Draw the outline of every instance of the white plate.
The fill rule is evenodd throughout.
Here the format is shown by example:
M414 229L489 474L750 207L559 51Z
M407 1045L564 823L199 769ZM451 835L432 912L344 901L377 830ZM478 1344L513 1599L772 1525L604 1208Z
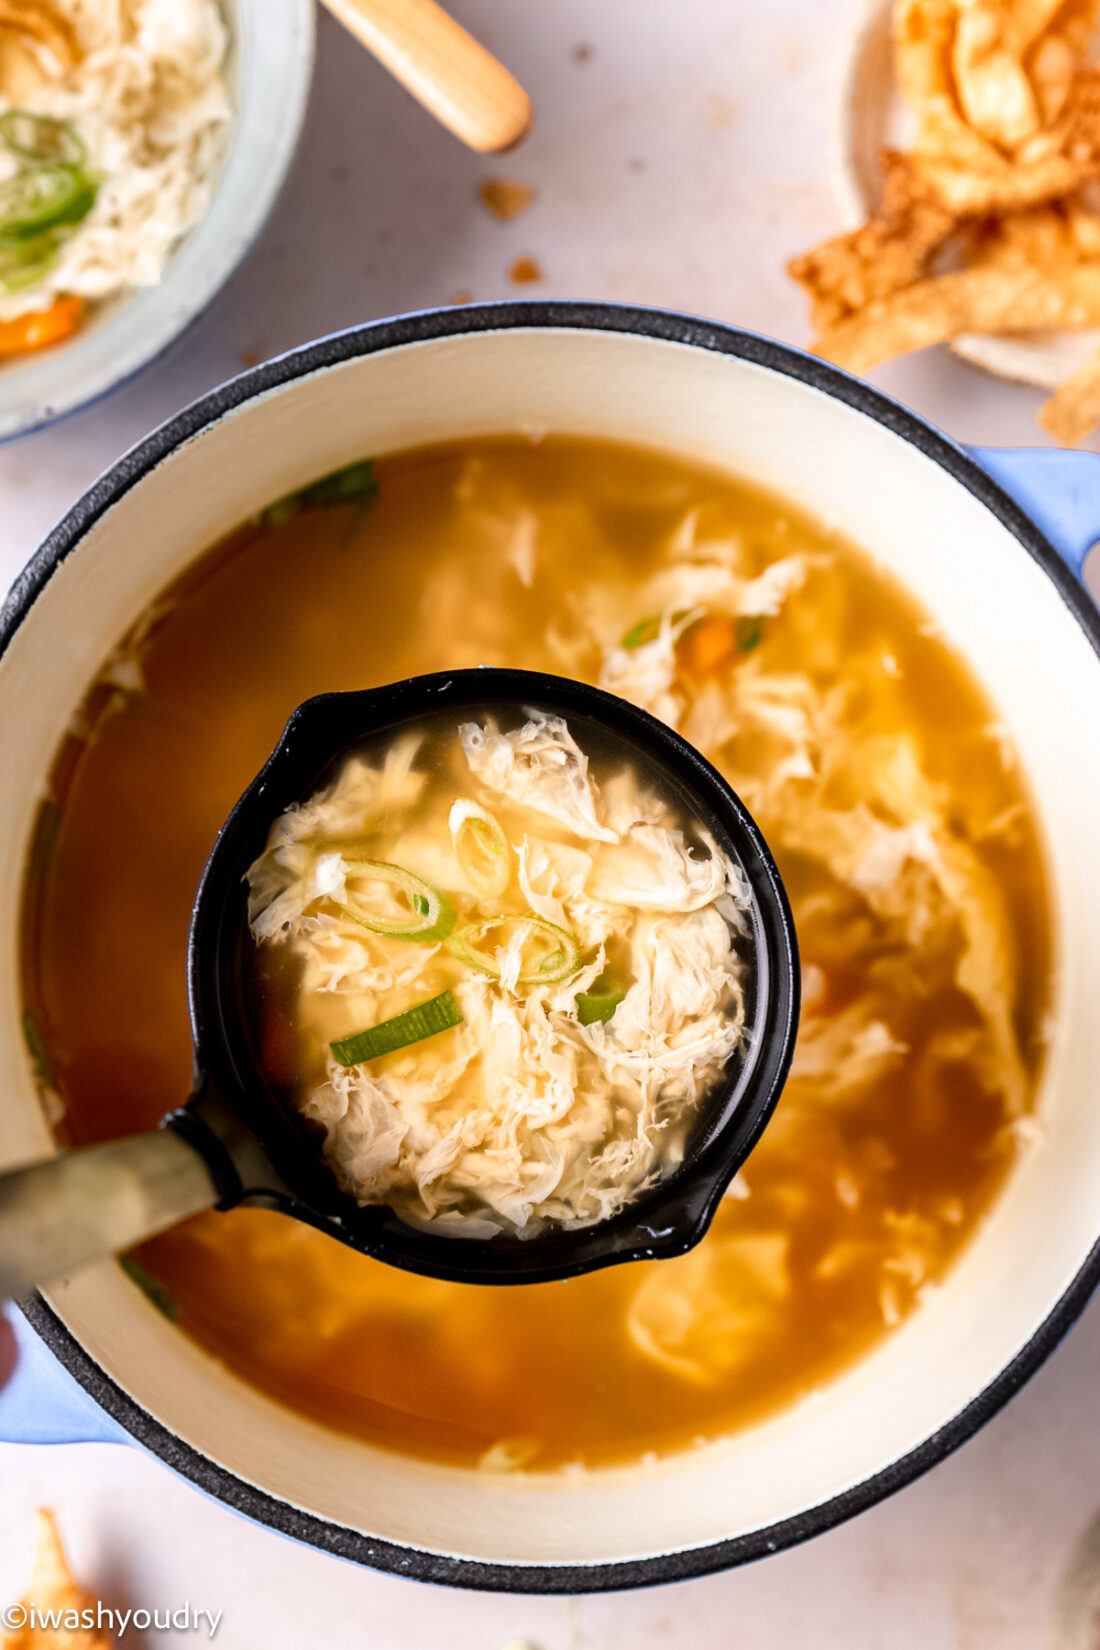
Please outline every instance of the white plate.
M891 0L867 0L852 30L841 86L837 113L833 189L846 230L863 225L881 197L880 153L884 146L906 146L913 134L911 115L903 105L897 85L893 46ZM1100 349L1100 331L1063 331L1047 329L1008 336L977 333L961 334L950 346L956 354L996 375L1022 383L1053 389L1065 381Z

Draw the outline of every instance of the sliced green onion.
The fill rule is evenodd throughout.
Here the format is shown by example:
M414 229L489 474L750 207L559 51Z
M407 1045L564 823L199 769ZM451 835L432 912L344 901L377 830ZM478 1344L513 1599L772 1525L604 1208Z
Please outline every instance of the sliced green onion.
M354 1066L427 1039L462 1023L463 1016L452 991L446 990L437 996L413 1007L390 1019L347 1038L332 1042L330 1046L337 1061L344 1067Z
M654 614L639 621L626 631L622 638L620 646L628 650L634 650L655 640L659 635L662 617ZM670 616L674 625L686 618L689 610L677 610Z
M38 162L50 162L77 167L83 166L87 159L87 149L70 121L39 114L26 109L12 108L0 116L0 139L12 153L23 159Z
M35 825L29 856L29 862L36 875L41 876L45 874L52 862L61 827L61 809L55 801L47 800L41 804Z
M760 616L754 615L738 617L736 624L736 641L737 649L742 652L749 652L758 645L762 637L763 620Z
M304 488L299 496L304 507L321 507L344 502L354 498L368 502L377 495L378 487L373 477L373 461L368 459L356 462L329 474Z
M38 1079L47 1088L54 1087L54 1073L49 1053L45 1041L35 1020L31 1013L28 1011L23 1013L22 1024L25 1042L32 1059Z
M530 955L525 954L517 980L517 984L556 984L569 978L580 967L580 948L571 934L551 922L528 913L500 915L469 924L451 936L448 945L453 954L472 968L499 979L502 971L497 954L508 945L508 938L491 950L478 942L495 930L504 930L508 937L518 929L528 930L530 941L541 941L541 950L536 943Z
M0 235L5 239L21 240L39 236L48 230L78 224L91 211L97 196L97 187L79 167L63 165L26 167L0 186Z
M625 632L621 641L621 646L628 650L634 650L656 639L659 632L660 620L658 616L652 616L639 621Z
M145 1269L140 1263L127 1255L120 1259L121 1268L146 1295L155 1308L171 1322L177 1322L180 1316L180 1307L168 1290Z
M489 811L466 799L459 799L452 806L449 816L449 826L455 853L459 863L480 897L495 900L504 893L511 876L511 856L508 843L500 824Z
M364 861L348 861L346 866L348 881L354 878L393 886L405 895L409 903L409 915L390 918L377 915L363 895L357 895L345 884L346 901L336 903L343 912L361 925L378 934L401 940L427 943L445 940L455 927L455 906L445 894L403 867L382 862Z
M378 493L378 486L373 477L373 460L362 460L347 466L275 501L260 513L261 525L278 526L294 518L303 509L325 507L358 499L365 509Z
M56 262L65 237L64 232L53 230L40 235L21 239L0 235L0 285L6 293L15 293L35 284L50 272Z
M295 517L301 509L299 495L288 495L275 501L260 512L259 519L261 525L273 527L282 525Z
M625 989L601 993L578 993L575 1000L577 1005L577 1015L579 1023L586 1026L595 1023L608 1023L626 994Z

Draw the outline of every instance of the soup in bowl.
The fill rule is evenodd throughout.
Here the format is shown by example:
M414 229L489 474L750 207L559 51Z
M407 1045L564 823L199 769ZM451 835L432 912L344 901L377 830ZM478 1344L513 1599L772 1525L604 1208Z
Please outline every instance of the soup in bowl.
M670 722L718 766L753 810L785 874L802 951L804 1011L792 1074L774 1117L699 1247L685 1257L527 1289L473 1289L393 1272L269 1211L205 1215L143 1247L125 1274L111 1264L56 1288L31 1320L124 1423L203 1483L281 1528L366 1561L477 1585L587 1589L669 1578L773 1549L872 1499L970 1430L1049 1343L1095 1237L1085 1187L1100 1133L1087 1102L1095 1039L1085 997L1100 963L1079 899L1093 826L1082 776L1098 739L1085 707L1098 682L1086 600L975 465L872 393L777 347L665 316L526 307L402 322L334 340L240 380L140 448L47 547L23 594L0 670L0 701L20 775L0 826L13 846L5 906L23 936L9 959L11 1093L0 1142L12 1163L60 1138L77 1144L146 1127L186 1094L190 1053L183 955L193 890L218 824L299 701L316 693L477 664L522 665L600 683ZM595 893L576 848L522 884L540 921ZM456 1144L446 1168L459 1186L484 1181L493 1140ZM326 1026L337 1025L345 975L318 956ZM419 1163L411 1110L385 1148ZM39 1063L37 1082L17 1038L21 1018ZM361 489L318 485L335 472L364 477ZM626 1037L614 1004L598 1039ZM8 708L33 679L33 711Z

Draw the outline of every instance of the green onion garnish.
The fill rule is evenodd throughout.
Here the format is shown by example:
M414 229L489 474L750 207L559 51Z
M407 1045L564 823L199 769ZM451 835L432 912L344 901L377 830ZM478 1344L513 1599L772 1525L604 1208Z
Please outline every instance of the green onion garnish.
M453 934L447 943L453 954L472 968L496 978L501 978L499 951L507 947L510 938L517 930L525 930L522 961L516 984L556 984L569 978L580 967L580 948L571 934L547 920L529 913L520 915L500 915L469 924ZM503 930L505 938L490 951L480 941L495 930Z
M598 993L578 993L576 998L578 1022L582 1025L589 1025L595 1023L606 1023L611 1020L618 1006L623 1000L626 994L625 990Z
M36 1075L41 1083L49 1088L54 1086L54 1073L49 1053L44 1039L34 1018L30 1012L26 1011L21 1019L25 1042L34 1064Z
M47 800L41 804L35 824L29 858L30 863L35 873L40 876L46 872L52 861L61 827L61 809L55 801Z
M633 650L656 640L660 632L661 618L658 614L644 618L634 624L623 636L620 644L624 649ZM672 613L672 623L676 625L686 618L689 610L679 610Z
M27 109L13 108L0 115L0 139L11 152L22 159L80 167L87 162L87 149L71 122L35 113Z
M660 620L656 615L639 621L626 631L621 640L621 646L628 650L634 650L656 639L659 632Z
M347 1038L332 1042L330 1046L337 1061L344 1067L354 1066L432 1037L461 1023L463 1016L452 991L446 990L437 996L413 1007L390 1019Z
M348 860L344 902L336 902L342 911L362 926L376 933L400 940L430 943L446 939L455 926L455 906L445 894L403 867L382 862ZM356 889L351 886L353 880L370 884L386 884L399 890L409 900L408 916L388 918L378 914L366 889Z
M299 494L303 507L322 507L344 502L354 498L368 501L376 496L378 488L373 476L373 461L368 459L356 462L332 473L305 487Z
M24 240L38 237L48 230L78 224L91 211L97 197L97 186L79 167L67 165L43 165L24 168L0 187L0 236L5 240Z
M168 1290L145 1269L139 1262L128 1256L122 1256L119 1261L124 1272L141 1288L155 1308L171 1322L177 1322L180 1316L180 1308Z
M62 246L95 205L99 186L85 170L86 148L70 123L15 108L0 115L0 141L25 163L15 175L0 186L0 288L9 293L18 293L42 280L55 265Z
M34 284L48 274L56 262L62 245L67 236L65 231L51 230L41 235L20 239L0 235L0 286L8 293L17 293Z
M449 826L455 853L459 863L480 897L487 899L498 899L504 893L511 876L511 857L506 837L499 823L491 813L470 801L459 799L452 806L449 816Z
M294 518L303 509L325 507L359 499L362 508L366 508L377 494L379 488L373 477L373 460L362 460L345 467L275 501L260 513L260 524L270 526L278 526Z
M752 615L738 617L736 624L736 641L737 649L742 652L748 652L755 648L761 640L763 622L761 616Z

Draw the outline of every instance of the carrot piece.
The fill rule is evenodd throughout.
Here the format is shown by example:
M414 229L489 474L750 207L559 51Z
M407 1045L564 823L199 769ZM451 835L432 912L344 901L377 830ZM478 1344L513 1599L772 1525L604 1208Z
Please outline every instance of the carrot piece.
M702 618L686 632L680 643L679 652L681 666L692 674L702 676L713 670L728 659L736 650L736 631L733 619L728 614L718 613Z
M7 322L0 322L0 358L23 355L45 349L66 340L78 330L83 318L84 300L78 297L62 296L56 298L50 308L44 311L32 311Z

